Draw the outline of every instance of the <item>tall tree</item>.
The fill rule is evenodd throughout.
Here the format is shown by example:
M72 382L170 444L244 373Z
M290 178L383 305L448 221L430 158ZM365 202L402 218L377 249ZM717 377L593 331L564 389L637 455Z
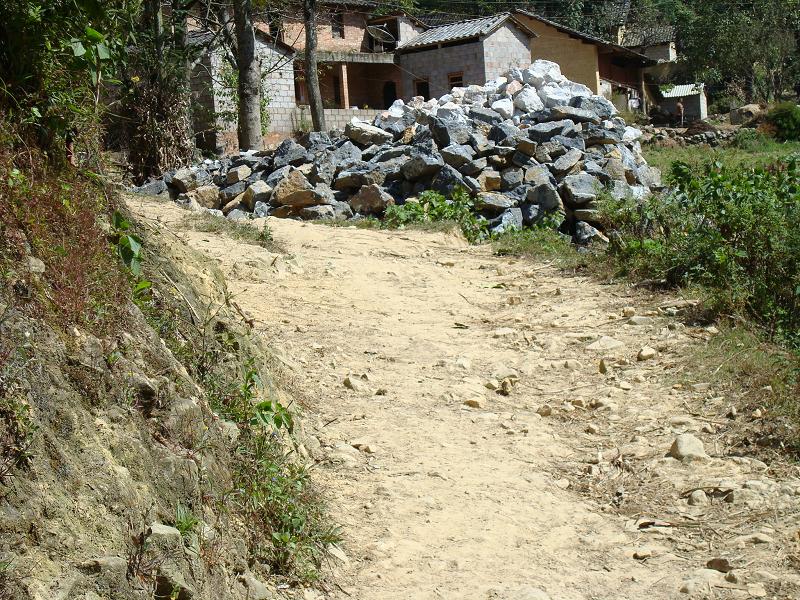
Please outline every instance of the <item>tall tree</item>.
M305 58L306 83L309 95L309 101L314 131L325 131L324 107L320 90L316 52L317 48L317 33L316 28L317 6L317 0L303 0L303 7L306 37Z
M238 85L238 141L240 150L260 149L263 143L261 117L261 75L260 60L256 51L255 32L252 16L252 0L233 0L233 5L237 47Z

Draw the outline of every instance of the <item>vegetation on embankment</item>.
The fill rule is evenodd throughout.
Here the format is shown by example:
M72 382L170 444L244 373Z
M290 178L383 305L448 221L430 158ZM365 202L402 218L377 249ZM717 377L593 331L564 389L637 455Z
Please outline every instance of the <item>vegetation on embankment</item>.
M103 179L91 171L61 166L9 136L0 142L0 499L13 510L0 519L0 597L20 600L58 593L60 581L67 580L79 588L130 600L148 597L243 597L261 582L309 582L319 577L328 546L338 540L337 529L330 523L301 452L299 409L280 387L280 369L235 306L216 267L188 251L168 234L132 223ZM271 244L269 232L222 231L257 244ZM160 546L174 531L183 544L177 549ZM80 523L71 522L75 500L83 507ZM94 570L80 566L95 556L104 563ZM28 534L39 527L53 533L43 537ZM237 564L236 572L220 569L223 564Z

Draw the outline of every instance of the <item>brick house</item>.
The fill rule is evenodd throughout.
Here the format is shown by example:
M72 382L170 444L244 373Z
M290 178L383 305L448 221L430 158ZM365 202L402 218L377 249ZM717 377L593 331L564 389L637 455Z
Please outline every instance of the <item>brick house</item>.
M603 95L615 102L621 110L636 106L644 112L658 100L644 80L648 68L656 65L657 61L635 50L570 28L525 10L514 10L514 15L538 35L530 42L530 52L533 59L543 58L556 62L561 66L562 73L571 80L584 84L598 94Z
M426 21L401 13L374 16L381 4L368 0L322 0L318 17L318 60L327 127L342 129L353 116L369 121L399 98L410 100L413 96L438 97L447 93L454 87L485 83L514 66L525 66L542 57L559 63L565 76L626 104L632 98L640 98L643 105L649 100L643 82L643 68L656 62L631 49L578 32L521 9L469 20ZM257 42L268 103L270 133L289 134L311 124L304 70L305 26L299 11L257 25ZM216 46L196 63L193 72L194 102L202 108L196 111L195 127L204 149L215 150L235 140L235 120L221 120L210 115L233 112L230 95L220 85L227 62L222 47Z
M423 96L427 99L444 95L453 88L474 84L480 85L501 75L512 66L524 67L530 64L530 43L537 35L509 12L492 16L455 22L427 28L416 36L398 46L399 63L402 71L404 99L409 99L414 96Z

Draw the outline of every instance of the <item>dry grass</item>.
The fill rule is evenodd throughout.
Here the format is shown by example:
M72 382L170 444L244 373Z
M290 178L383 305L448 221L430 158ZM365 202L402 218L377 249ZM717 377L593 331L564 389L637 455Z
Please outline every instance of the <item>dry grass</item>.
M264 223L260 226L247 222L233 221L206 213L193 213L184 220L186 228L201 232L224 235L244 243L260 246L272 252L279 253L285 253L285 249L273 239L271 231L268 224Z

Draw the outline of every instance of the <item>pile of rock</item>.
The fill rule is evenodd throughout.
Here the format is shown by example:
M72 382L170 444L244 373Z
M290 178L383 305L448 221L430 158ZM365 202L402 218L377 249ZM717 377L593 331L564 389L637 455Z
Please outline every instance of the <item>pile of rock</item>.
M389 205L415 201L421 192L432 189L447 196L460 186L475 198L475 211L488 221L489 229L496 232L535 224L550 212L563 214L562 230L584 241L596 233L598 194L606 188L613 196L643 198L661 185L659 170L649 167L640 152L641 130L627 126L610 101L563 77L557 64L540 59L525 69L512 68L506 75L481 85L456 88L442 98L426 101L418 96L406 104L400 99L370 124L355 119L341 132L307 134L297 141L288 139L271 151L250 152L168 173L164 178L136 189L144 193L168 193L179 202L196 210L209 210L232 219L272 216L306 219L355 219L368 215L381 216Z
M708 127L698 128L700 127L682 129L678 128L656 127L647 125L642 127L643 134L640 141L645 145L650 144L667 147L704 145L709 146L718 146L730 143L736 136L738 130L734 129L721 130L704 123Z

